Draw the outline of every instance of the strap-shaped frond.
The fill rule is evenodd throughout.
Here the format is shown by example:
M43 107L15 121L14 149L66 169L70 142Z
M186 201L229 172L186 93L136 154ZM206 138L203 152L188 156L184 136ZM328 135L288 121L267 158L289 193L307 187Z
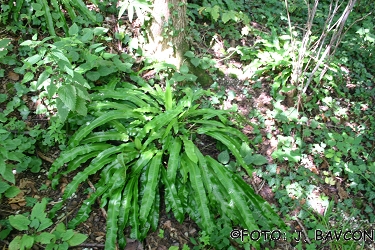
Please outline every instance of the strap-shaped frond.
M214 121L209 121L213 123L212 124L212 125L206 126L203 126L197 129L197 132L200 134L205 134L210 131L214 131L221 132L226 134L230 134L238 138L247 143L249 143L249 139L241 132L237 129L230 127L227 126L219 128L220 127L211 126L214 124L215 124Z
M185 137L186 136L181 136L182 141L183 139L184 147L186 154L191 161L195 164L199 163L198 162L198 159L195 153L195 146L193 142Z
M100 153L99 153L97 157L93 159L89 166L85 168L82 172L79 172L67 186L64 193L63 198L64 200L71 196L76 190L79 184L86 180L88 176L95 173L99 170L105 165L113 161L115 161L116 157L116 154L122 151L128 145L124 144L122 144L122 145L109 148Z
M147 183L146 183L142 199L141 204L139 215L140 217L142 227L146 222L152 206L155 199L155 197L159 180L159 173L161 162L162 155L162 151L160 151L155 154L150 163L150 164L147 169Z
M131 230L130 237L134 239L140 239L140 233L139 226L140 228L139 213L139 208L138 201L139 203L138 190L138 178L134 178L135 182L133 186L133 195L131 203L130 219L129 223L131 227Z
M49 171L48 177L51 178L52 174L55 172L67 162L69 162L76 159L77 156L87 154L94 151L102 151L111 147L112 146L107 144L101 143L97 143L99 144L88 144L76 147L69 150L63 152L58 159L56 159L54 163L52 165Z
M170 110L163 113L155 117L149 122L146 124L144 128L147 134L152 128L155 131L157 131L162 127L171 122L173 118L174 118L182 112L183 108L182 106L177 106L176 109Z
M238 150L241 146L239 145L235 146L235 144L233 140L231 140L231 138L222 132L214 131L208 131L210 132L206 132L205 134L214 138L218 140L224 144L230 151L235 157L236 159L240 164L247 172L249 176L252 176L252 167L246 164L240 153L240 151Z
M76 147L81 141L84 138L96 128L100 126L113 120L121 119L138 118L142 120L141 116L131 111L125 112L116 110L114 111L110 111L97 118L93 121L86 124L86 126L82 126L73 136L68 143L70 147Z
M202 177L199 170L198 165L193 162L189 159L186 158L184 159L189 167L189 176L192 188L194 191L195 195L194 200L196 201L199 214L200 214L201 221L201 225L202 229L206 231L209 235L213 230L214 226L209 208L209 205L206 193L206 189L205 189L202 181Z
M136 182L136 178L132 178L127 182L122 194L122 197L120 209L118 220L119 227L118 236L119 241L120 249L124 249L124 248L126 244L126 239L123 235L123 232L125 228L128 223L129 215L132 203L133 195L133 191L132 191Z
M116 249L116 243L118 228L118 218L120 210L122 189L117 189L116 191L112 192L111 191L111 196L108 207L107 213L106 234L105 249Z
M177 172L178 167L179 169L180 161L180 154L182 143L179 137L176 137L168 150L169 150L169 156L167 168L167 178L169 182L174 185Z
M121 141L126 142L129 140L129 136L127 134L118 132L116 131L107 131L103 132L97 132L93 133L80 142L83 144L99 142L104 142L110 140L117 141Z
M220 182L225 188L227 191L227 195L229 195L230 199L229 203L231 207L237 208L240 213L238 214L239 218L239 221L244 222L244 224L249 231L257 230L259 229L253 216L248 206L247 201L243 198L247 197L242 194L241 190L237 188L239 187L235 185L232 176L234 175L225 171L222 165L210 157L206 156L207 161L212 167L218 178Z
M176 219L181 223L183 222L184 218L184 209L182 205L180 197L178 195L176 187L174 181L169 180L167 176L167 172L163 167L161 170L161 175L163 183L165 187L165 196L166 202L170 203L170 207L172 210Z
M54 189L59 183L59 179L62 178L60 177L67 174L75 170L80 167L82 163L84 163L88 160L94 157L98 154L98 151L95 151L82 155L77 156L74 161L69 162L67 169L64 171L59 171L58 174L56 174L52 180L51 185Z

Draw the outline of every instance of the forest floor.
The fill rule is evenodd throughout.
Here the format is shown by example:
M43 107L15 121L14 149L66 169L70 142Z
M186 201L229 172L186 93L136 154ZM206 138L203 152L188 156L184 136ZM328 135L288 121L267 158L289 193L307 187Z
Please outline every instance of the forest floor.
M48 208L61 198L65 187L76 173L73 173L63 178L57 191L51 188L51 182L47 177L47 172L54 160L58 157L60 152L58 148L52 148L49 152L43 153L37 149L36 153L43 161L42 170L38 173L24 172L16 175L16 184L22 192L14 198L5 199L0 206L0 220L10 215L19 214L31 211L32 206L28 206L28 196L39 200L44 197L52 199ZM229 77L226 66L220 65L225 75L216 79L217 89L211 91L226 91L225 96L235 96L231 98L225 98L217 107L227 109L236 104L239 113L246 118L252 109L257 109L263 117L267 117L267 112L272 111L272 98L270 94L270 84L266 80L258 82L259 86L254 89L253 83L249 83L247 79ZM173 245L181 249L185 245L191 248L195 247L190 238L199 239L199 228L193 221L188 218L181 224L176 221L171 214L167 213L162 205L158 229L154 232L149 234L142 243L128 238L128 243L125 250L139 250L143 249L156 250L166 250ZM89 236L88 240L80 245L80 249L103 249L105 244L106 222L106 213L97 201L88 220L80 225L76 230ZM258 154L265 156L270 164L274 163L271 155L277 147L278 143L277 136L281 132L275 128L275 120L270 118L263 121L264 126L258 132L254 132L251 124L259 121L254 120L236 121L242 125L242 130L251 140L260 134L263 138L258 146ZM92 183L88 182L81 185L78 192L66 204L57 217L60 222L68 222L74 217L79 207L89 194L88 190L93 188ZM265 180L255 174L251 176L244 176L245 181L251 185L258 194L271 204L278 207L277 201L272 190ZM344 181L339 185L322 184L318 189L333 200L337 201L351 196L340 186L345 186ZM201 137L200 139L204 146L203 152L215 158L220 154L214 144L207 138ZM47 125L46 120L39 116L31 114L28 120L31 126L40 125L44 129ZM9 83L18 81L18 76L10 69L6 69L7 79L3 78L2 87ZM298 220L286 221L290 228L302 231L306 234L304 225ZM292 249L294 242L278 241L272 249ZM316 213L323 214L327 208L318 203L314 209ZM322 173L318 172L316 166L310 166L310 170L317 173L323 178ZM29 99L29 110L35 110L34 103ZM278 171L283 168L289 168L278 163ZM235 241L231 241L232 247L239 248ZM95 183L98 176L92 176L91 182ZM291 214L298 214L300 208L296 208ZM373 244L365 246L369 249L374 249ZM41 247L34 247L34 249L44 249ZM232 64L240 63L233 60ZM229 91L235 94L229 95Z

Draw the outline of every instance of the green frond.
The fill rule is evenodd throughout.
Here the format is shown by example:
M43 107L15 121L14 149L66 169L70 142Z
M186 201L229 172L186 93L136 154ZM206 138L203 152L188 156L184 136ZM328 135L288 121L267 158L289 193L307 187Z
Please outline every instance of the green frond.
M201 221L201 225L202 229L206 231L207 233L211 233L214 229L214 225L212 219L212 215L210 212L208 199L206 194L206 190L204 187L201 174L197 164L188 159L185 158L186 164L188 165L189 169L189 176L192 188L194 190L195 196L194 194L194 199L196 202Z
M116 243L118 228L118 219L120 210L122 189L117 189L116 191L112 192L111 193L111 197L108 206L107 213L106 234L105 249L116 249Z
M157 190L157 186L159 181L159 173L161 162L162 156L162 152L160 151L153 156L149 166L147 168L147 181L141 202L140 212L139 213L142 226L146 223L149 214L154 201Z

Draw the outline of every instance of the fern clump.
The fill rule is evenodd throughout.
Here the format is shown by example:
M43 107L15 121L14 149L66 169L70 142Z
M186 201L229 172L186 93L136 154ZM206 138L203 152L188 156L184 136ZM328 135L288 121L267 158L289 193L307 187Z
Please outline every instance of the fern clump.
M215 227L214 218L218 215L249 230L280 228L282 222L267 202L257 195L253 190L237 173L232 171L211 157L203 154L195 144L193 138L202 133L222 143L241 166L251 175L252 167L245 162L245 157L251 154L248 138L236 129L228 125L228 111L200 107L197 101L206 92L200 91L195 92L186 87L180 100L174 100L169 81L164 92L158 85L151 86L137 78L140 87L125 83L113 82L93 93L90 109L96 119L82 126L70 139L68 147L54 163L49 173L55 187L60 177L77 169L82 163L89 162L88 166L78 173L67 186L63 196L64 200L70 197L77 189L78 185L95 173L100 173L100 180L95 184L96 190L82 205L76 217L68 225L73 228L88 218L93 203L100 197L102 207L108 206L106 249L114 249L117 241L123 248L126 243L123 234L125 227L130 226L132 238L144 239L150 229L155 230L158 226L161 192L165 192L165 203L168 211L172 211L176 219L182 222L187 215L194 219L201 229L210 234ZM54 207L54 212L61 208L61 204Z

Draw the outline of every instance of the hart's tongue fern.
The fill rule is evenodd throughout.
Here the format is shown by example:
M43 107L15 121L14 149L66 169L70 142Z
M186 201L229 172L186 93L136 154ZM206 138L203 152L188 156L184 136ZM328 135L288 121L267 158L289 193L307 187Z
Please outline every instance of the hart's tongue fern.
M62 174L67 174L77 169L81 163L89 162L88 166L79 171L66 188L63 197L64 201L77 191L77 186L93 174L100 173L100 179L95 185L96 190L82 205L76 217L69 223L69 227L74 227L88 218L93 203L99 197L102 205L108 207L106 249L114 249L117 241L122 249L126 243L123 233L126 226L131 226L131 237L141 239L145 238L149 230L157 228L159 216L160 192L164 190L167 212L172 211L176 219L182 222L187 214L195 220L202 230L210 234L214 229L214 219L218 214L224 218L229 218L234 225L240 225L249 230L281 228L283 223L271 208L239 175L209 156L205 156L194 143L193 138L202 134L222 143L236 160L239 166L243 167L251 177L252 167L243 159L251 153L248 138L236 129L228 125L230 112L200 107L196 102L205 92L194 92L190 89L184 90L185 94L179 101L173 98L171 87L168 83L164 93L159 86L151 87L144 83L142 88L117 88L100 90L98 94L92 96L90 108L96 118L83 126L73 135L69 142L69 146L54 163L49 173L50 178L54 177L53 183L55 187ZM53 213L62 207L61 203L53 208ZM69 164L64 168L65 163Z

